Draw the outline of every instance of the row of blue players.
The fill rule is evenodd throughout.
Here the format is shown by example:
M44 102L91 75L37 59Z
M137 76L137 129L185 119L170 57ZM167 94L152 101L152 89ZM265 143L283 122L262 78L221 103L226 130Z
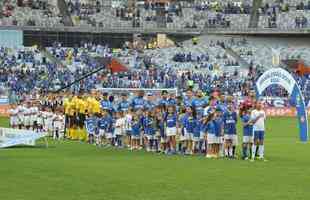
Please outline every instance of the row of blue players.
M120 147L128 146L132 150L145 148L147 151L162 152L168 154L173 154L177 153L184 154L203 154L210 158L225 157L236 158L236 146L238 145L237 128L238 116L236 107L232 99L224 100L214 99L198 106L194 98L184 100L182 104L170 103L163 104L166 99L161 99L162 104L154 105L154 107L145 108L143 95L139 95L129 104L128 109L119 109L111 113L112 103L103 101L101 102L102 112L95 114L88 114L86 119L85 124L89 137L89 142L99 145L112 145ZM261 116L252 116L250 109L242 113L241 117L243 125L243 145L242 158L247 159L253 156L253 145L254 139L264 140L263 136L254 138L253 126L259 120Z

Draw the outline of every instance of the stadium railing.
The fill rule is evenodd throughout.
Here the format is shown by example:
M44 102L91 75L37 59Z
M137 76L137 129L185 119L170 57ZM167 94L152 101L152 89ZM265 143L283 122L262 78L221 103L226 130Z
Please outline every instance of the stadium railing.
M35 31L47 31L70 32L78 32L101 33L159 33L182 34L190 34L194 35L201 34L257 34L310 34L310 28L304 28L298 29L292 28L288 29L270 28L193 28L172 28L174 27L166 28L159 28L127 27L70 27L51 27L29 26L0 26L0 30L12 30Z

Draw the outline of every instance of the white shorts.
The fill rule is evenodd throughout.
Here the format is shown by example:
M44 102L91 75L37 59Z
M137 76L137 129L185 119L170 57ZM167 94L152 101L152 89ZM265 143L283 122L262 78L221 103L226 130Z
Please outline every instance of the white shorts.
M132 135L131 138L132 140L136 140L140 139L140 136L138 136Z
M175 127L167 127L166 129L166 133L167 137L174 136L176 136L177 130L177 128Z
M156 139L155 135L149 135L147 134L145 135L148 140L151 140Z
M19 115L18 117L17 115L18 124L20 125L24 123L24 116L23 115Z
M200 140L204 140L207 133L202 131L200 133Z
M23 121L24 126L31 126L32 125L31 122L31 117L29 116L25 116L24 119L24 123Z
M254 139L253 136L243 136L243 143L253 143Z
M199 142L200 141L200 137L197 137L193 136L192 139L194 142Z
M12 116L10 119L10 124L11 126L15 126L19 124L19 121L17 117L16 116Z
M122 131L121 129L115 129L115 135L117 136L121 136L122 134L123 136Z
M218 137L215 136L215 134L209 134L208 132L207 137L207 143L210 144L217 144L218 142Z
M188 133L185 128L184 131L184 137L183 135L184 138L182 139L187 140L192 140L193 138L193 134L192 133Z
M105 130L101 129L99 129L99 133L98 136L104 136L105 134Z
M33 125L35 121L38 121L38 117L36 116L31 116L31 121Z
M110 131L109 133L105 133L105 137L108 139L112 139L113 137L113 135Z
M224 136L220 136L219 139L219 144L224 144L225 142Z
M232 140L232 144L235 145L239 144L238 143L238 139L237 135L225 134L224 137L225 140Z

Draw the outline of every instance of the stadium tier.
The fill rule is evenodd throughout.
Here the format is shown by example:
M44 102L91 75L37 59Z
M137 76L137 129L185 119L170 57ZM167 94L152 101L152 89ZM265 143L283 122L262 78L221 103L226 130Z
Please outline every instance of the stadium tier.
M304 29L308 28L309 13L310 7L308 1L257 1L250 0L230 1L206 1L202 0L188 1L156 1L138 0L134 1L104 0L35 0L31 1L21 0L6 0L1 2L2 8L0 18L0 24L3 26L23 26L56 27L73 26L83 28L95 27L100 28L139 28L150 29L163 28L168 30L173 29L206 30L217 28L239 30L247 30L247 28L257 28L262 29L275 28L279 30L283 30Z

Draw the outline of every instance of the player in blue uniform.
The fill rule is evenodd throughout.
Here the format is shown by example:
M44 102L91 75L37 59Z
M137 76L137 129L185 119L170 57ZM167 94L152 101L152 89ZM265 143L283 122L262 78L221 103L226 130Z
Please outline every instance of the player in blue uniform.
M237 114L234 109L232 102L229 102L228 105L227 111L225 112L223 116L224 127L225 149L225 156L230 158L234 158L234 149L237 144L237 131L236 127L237 123Z
M194 155L197 151L197 154L201 149L200 141L202 129L203 127L203 116L204 115L196 113L198 114L196 114L197 117L196 122L193 133L193 145L192 150Z
M100 144L107 144L111 145L112 143L112 137L113 139L112 131L113 121L111 116L110 116L106 110L103 110L102 113L101 117L98 120L99 135L100 139ZM105 139L106 139L106 141L102 141Z
M155 109L156 105L154 102L153 95L152 93L148 93L147 95L147 99L144 104L144 109L148 110L149 111Z
M147 141L146 140L147 151L151 151L155 152L157 144L155 136L156 128L156 124L155 117L153 111L148 111L146 115L143 120L143 124L144 132L146 137L145 137Z
M108 98L108 93L103 93L103 98L100 102L101 109L103 110L107 110L110 114L112 113L114 109L113 110L113 105L109 99Z
M161 98L158 103L159 105L164 107L165 108L169 105L168 92L169 91L164 90L163 92L162 90L161 97Z
M176 137L178 129L177 120L177 116L175 106L168 106L167 109L167 113L165 117L166 132L168 143L169 149L172 154L176 153Z
M160 107L158 107L158 111L156 111L156 115L157 131L158 132L157 135L159 135L159 139L158 141L160 144L159 148L159 152L164 153L166 152L167 148L167 143L166 126L165 117L163 112L161 111Z
M184 132L184 137L186 148L186 154L193 154L192 145L194 129L196 125L196 115L195 111L193 107L187 107L186 109L186 113L183 120L184 126L185 127Z
M189 107L193 106L193 93L191 89L189 89L186 91L186 95L183 99L183 104L186 108Z
M214 113L210 113L207 118L206 120L207 126L206 125L207 131L207 143L208 141L207 153L206 157L208 158L212 158L216 157L215 152L215 146L217 142L216 137L216 129L214 119L215 114Z
M97 120L95 116L89 115L88 115L84 123L85 123L85 127L88 135L90 145L91 144L95 143L94 142L94 137L97 132Z
M124 93L120 96L122 96L121 99L122 100L118 103L117 107L117 111L121 111L126 113L129 109L130 107L130 102L128 100L127 94Z
M192 106L195 108L197 115L203 115L204 111L204 108L208 105L208 101L203 96L203 94L201 90L199 90L198 92L197 90L197 94L196 96L193 100L192 102Z
M221 109L217 108L215 114L214 118L215 132L216 143L215 144L215 154L218 158L219 155L220 157L224 155L223 150L223 141L222 139L224 135L224 128L222 116Z
M252 143L253 145L253 126L251 122L251 115L250 110L245 110L247 111L244 111L241 117L241 118L243 125L243 148L242 152L243 152L242 158L245 160L249 160L248 159L251 154L249 151L251 151Z
M131 104L132 108L136 111L142 111L145 107L144 92L142 91L140 91L137 97L133 98Z
M141 126L141 121L139 117L136 113L133 113L131 123L131 150L138 149L140 149L140 142Z

